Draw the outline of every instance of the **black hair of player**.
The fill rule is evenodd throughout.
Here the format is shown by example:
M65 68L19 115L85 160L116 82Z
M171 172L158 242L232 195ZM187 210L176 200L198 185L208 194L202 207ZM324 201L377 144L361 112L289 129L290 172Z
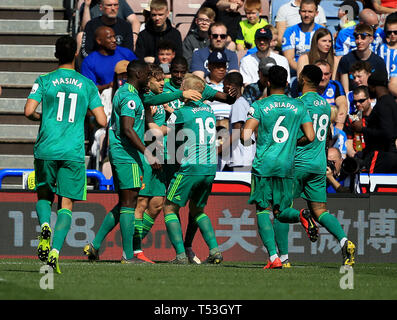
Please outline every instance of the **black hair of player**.
M64 35L57 39L55 46L55 57L59 60L59 64L61 65L63 64L72 63L75 58L77 49L77 43L75 39L68 35Z
M243 87L243 78L241 74L242 73L236 72L232 72L227 74L226 75L223 81L224 83L226 82L230 84L233 84L239 87Z
M175 56L175 57L171 62L170 66L170 70L171 70L177 65L181 65L188 69L188 63L186 59L182 56Z
M131 60L127 66L127 75L128 79L136 78L136 76L137 72L143 71L147 69L148 68L148 64L145 62L141 60Z
M268 74L268 78L270 83L273 88L285 89L287 85L288 73L286 69L281 66L275 65L270 68Z
M318 67L319 66L309 64L309 65L304 66L304 67L301 72L302 76L306 77L311 83L313 86L317 87L321 81L323 76L322 70Z

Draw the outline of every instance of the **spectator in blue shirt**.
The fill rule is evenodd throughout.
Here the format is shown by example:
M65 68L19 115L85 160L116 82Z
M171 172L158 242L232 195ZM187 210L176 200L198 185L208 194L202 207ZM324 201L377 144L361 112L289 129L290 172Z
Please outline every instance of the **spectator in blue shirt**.
M315 23L314 20L318 13L318 8L316 0L302 0L299 12L302 22L287 28L283 35L282 46L282 50L289 63L291 72L291 76L293 76L297 69L297 62L300 55L310 50L311 40L315 31L323 26Z
M226 56L228 61L227 66L227 72L239 71L238 58L236 52L226 49L227 29L225 25L221 22L216 22L212 24L209 30L210 42L210 46L194 51L192 58L190 69L190 72L204 79L209 74L208 63L208 57L212 51L222 51Z
M393 95L397 97L397 13L393 13L388 15L385 22L385 32L387 40L379 47L377 53L385 62L387 70L389 77L389 84L388 88Z
M322 70L323 74L323 78L318 87L318 93L332 106L336 106L338 111L335 121L335 127L342 130L348 110L347 101L343 87L340 82L335 80L331 80L332 71L329 62L325 60L319 60L313 63Z
M117 63L122 60L126 60L130 61L136 59L135 54L130 50L121 46L117 46L114 32L112 28L104 26L97 28L95 34L95 38L99 48L98 50L91 53L84 59L81 68L81 73L85 76L93 81L97 86L99 91L101 92L105 89L112 87L114 73L114 69Z

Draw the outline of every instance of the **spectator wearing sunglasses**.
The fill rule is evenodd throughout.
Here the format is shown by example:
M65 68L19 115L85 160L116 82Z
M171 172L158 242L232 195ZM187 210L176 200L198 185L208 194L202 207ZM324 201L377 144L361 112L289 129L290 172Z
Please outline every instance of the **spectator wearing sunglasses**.
M376 53L382 43L386 41L386 37L383 29L379 27L379 19L376 13L372 10L368 8L364 9L359 13L359 7L355 1L345 1L341 4L341 8L345 5L351 5L353 9L355 20L358 14L359 23L364 24L368 24L373 28L374 32L374 38L371 44L371 50ZM356 49L356 45L354 35L355 28L357 24L355 21L349 21L348 23L344 24L344 26L338 33L335 42L335 52L336 56L340 58L350 52ZM343 16L341 19L342 22L344 17L348 16L348 10L343 10L339 9L338 14Z
M204 79L204 78L208 76L210 72L208 68L208 58L212 51L219 51L223 52L226 56L228 61L227 64L227 72L237 71L239 70L238 59L236 52L231 51L226 48L227 33L227 29L225 25L221 22L216 22L212 24L209 30L210 42L210 46L194 51L190 68L190 72Z
M352 91L353 99L352 104L356 110L355 114L347 116L345 124L343 131L345 131L347 138L346 146L347 150L347 155L350 157L354 157L356 153L362 151L365 147L365 141L364 136L362 132L355 132L351 125L354 119L355 120L361 121L362 127L363 129L367 126L369 115L371 114L372 110L371 98L370 98L367 86L358 86Z
M361 159L370 173L397 173L397 151L396 147L397 131L397 104L394 97L390 93L388 89L388 82L387 73L377 70L371 74L368 80L368 87L369 97L377 99L377 103L373 108L364 127L361 121L354 121L350 124L355 132L364 134L365 146L362 153L355 156Z
M371 66L372 70L378 70L387 74L386 66L384 60L376 54L371 51L371 43L373 42L374 34L373 30L371 26L366 24L358 24L355 29L354 35L355 39L356 46L356 50L352 51L345 55L341 58L339 63L337 72L337 76L342 84L346 93L353 89L354 85L352 79L349 79L349 71L351 67L355 62L360 61L367 61Z

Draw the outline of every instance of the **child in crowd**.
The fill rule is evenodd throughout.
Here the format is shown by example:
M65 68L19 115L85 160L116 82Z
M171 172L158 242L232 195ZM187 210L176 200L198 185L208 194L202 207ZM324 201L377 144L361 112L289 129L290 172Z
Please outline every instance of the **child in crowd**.
M159 43L158 50L158 57L160 65L164 73L166 79L171 77L170 72L170 66L171 62L174 58L176 53L175 45L170 41L163 41Z
M244 9L247 19L240 21L239 26L239 31L237 35L236 42L237 50L240 51L248 49L255 47L255 34L256 30L262 28L268 24L268 22L260 17L261 11L262 11L261 0L247 0L244 5Z

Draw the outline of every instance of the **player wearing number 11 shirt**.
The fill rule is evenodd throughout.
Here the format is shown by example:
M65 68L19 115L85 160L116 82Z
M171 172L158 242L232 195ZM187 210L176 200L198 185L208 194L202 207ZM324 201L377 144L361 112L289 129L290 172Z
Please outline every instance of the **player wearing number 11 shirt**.
M251 191L249 203L256 204L258 231L269 255L269 261L265 268L281 268L282 264L277 253L274 230L270 218L272 211L275 217L282 211L292 205L293 197L294 160L295 156L299 129L305 134L298 143L308 143L314 140L314 133L311 119L303 102L289 97L284 94L287 83L287 72L283 67L274 66L269 69L269 82L267 86L270 90L270 96L252 103L247 120L241 135L242 140L246 143L250 141L252 133L257 129L256 152L252 169Z
M60 269L58 264L59 254L71 225L73 201L86 199L86 179L84 137L84 120L88 109L91 110L100 126L106 126L107 121L97 88L93 82L74 70L77 51L77 45L75 40L69 36L63 36L57 40L55 55L59 61L59 66L55 71L39 76L33 86L25 106L25 116L34 121L40 121L40 127L34 149L34 160L36 187L38 198L36 209L41 230L37 252L39 259L46 262L60 274ZM62 198L58 203L58 215L52 242L52 249L50 252L51 236L52 231L50 227L51 209L55 194ZM41 102L42 106L42 113L37 113L36 109Z

